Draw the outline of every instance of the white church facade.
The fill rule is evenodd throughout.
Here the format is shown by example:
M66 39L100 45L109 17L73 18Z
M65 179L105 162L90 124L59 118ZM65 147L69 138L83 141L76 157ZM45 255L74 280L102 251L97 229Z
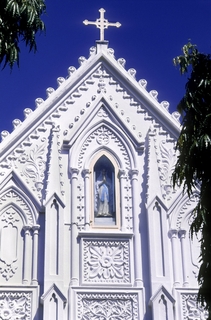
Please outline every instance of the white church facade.
M58 89L47 88L47 100L36 99L36 110L24 109L25 121L14 120L14 132L2 132L2 141L0 145L0 320L24 319L29 320L195 320L206 319L206 312L196 304L199 244L196 239L190 240L189 229L192 217L191 213L196 204L197 194L190 200L180 187L173 190L171 178L176 159L175 147L180 130L178 113L169 114L167 101L158 102L156 90L147 92L147 83L145 79L135 80L136 69L126 69L124 58L115 59L114 52L102 37L91 50L88 58L79 57L79 69L70 66L67 78L58 78Z

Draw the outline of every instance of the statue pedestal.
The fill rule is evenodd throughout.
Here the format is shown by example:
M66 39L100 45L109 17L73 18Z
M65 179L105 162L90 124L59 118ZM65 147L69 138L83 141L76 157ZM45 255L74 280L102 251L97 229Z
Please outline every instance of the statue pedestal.
M114 217L112 216L98 216L100 217L95 217L94 220L95 227L97 224L97 226L101 226L106 225L104 226L115 225L116 223L116 221Z

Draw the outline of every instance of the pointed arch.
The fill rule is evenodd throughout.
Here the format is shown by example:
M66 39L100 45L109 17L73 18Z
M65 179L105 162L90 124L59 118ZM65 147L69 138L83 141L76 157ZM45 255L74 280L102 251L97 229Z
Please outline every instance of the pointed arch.
M91 221L93 221L93 226L98 227L103 227L107 226L112 227L119 227L120 214L120 210L119 181L118 177L119 167L118 163L114 157L109 153L105 150L101 150L96 154L94 155L90 164L91 180L90 178L91 186L91 199L92 197L91 206Z
M181 192L179 198L178 196L176 204L175 202L174 202L169 209L170 224L170 228L173 229L179 230L180 229L184 229L189 230L191 216L193 211L197 204L198 194L199 194L197 190L196 190L190 199L187 194L183 194L183 192Z
M131 141L125 136L115 124L112 124L105 120L101 121L86 130L84 130L80 137L78 137L77 141L70 150L70 167L76 167L80 169L86 165L84 165L87 160L92 158L93 154L97 153L101 150L108 150L106 151L114 156L122 169L128 169L136 167L136 156L134 152Z
M35 225L38 219L38 215L37 211L34 206L28 198L25 193L23 193L20 189L15 186L9 186L9 187L3 190L0 195L0 212L4 212L6 208L13 207L17 209L23 221L23 224L26 225L31 226Z

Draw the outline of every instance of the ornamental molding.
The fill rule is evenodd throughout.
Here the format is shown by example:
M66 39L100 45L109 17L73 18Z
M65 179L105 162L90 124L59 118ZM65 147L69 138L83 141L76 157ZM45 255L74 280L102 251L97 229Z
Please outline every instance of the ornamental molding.
M38 144L34 146L34 148L29 151L27 155L27 153L23 154L23 156L18 160L23 164L22 169L22 175L26 176L26 182L29 183L29 179L32 179L33 182L35 187L38 192L42 190L43 186L44 174L46 167L46 151L47 141L45 141L45 142L39 145Z
M126 174L124 180L123 187L124 185L124 203L121 205L123 205L125 209L123 214L123 218L125 221L125 226L126 230L130 231L133 230L133 214L132 207L133 209L132 200L132 194L131 181L128 174Z
M2 169L0 175L4 176L6 172L11 171L16 171L20 172L21 180L28 184L33 193L37 194L38 198L42 197L43 182L45 173L46 166L47 146L47 138L43 137L33 145L30 138L27 142L23 142L15 149L13 151L10 155L6 157L4 161L1 162L0 166Z
M119 138L114 132L109 129L107 125L102 125L96 129L90 134L88 136L82 145L78 158L78 169L82 169L84 161L85 155L87 158L87 150L93 149L94 148L90 146L94 144L95 144L95 149L100 148L96 146L98 145L104 147L110 143L111 141L115 146L116 154L123 159L125 167L128 169L131 167L131 162L130 157L126 148L122 141Z
M30 320L32 319L32 293L30 292L21 292L15 291L17 292L0 292L0 319L5 320L15 320L19 319Z
M130 258L129 240L97 240L83 239L83 281L86 283L97 283L118 284L122 283L127 284L131 282L130 275Z
M170 294L168 290L163 286L161 286L153 295L150 299L150 305L154 305L152 304L157 301L162 297L160 296L164 296L165 298L165 300L167 300L173 304L175 304L175 300L172 295L173 294Z
M191 215L192 212L196 206L199 198L199 196L196 192L191 198L187 198L185 202L182 203L184 204L180 207L179 212L176 217L176 228L177 230L182 229L184 229L183 222L187 223L188 228L193 218L194 218L193 215Z
M149 136L149 156L151 152L151 148L155 147L155 152L157 159L157 163L160 181L161 191L163 199L168 201L172 199L172 195L176 192L176 189L173 189L172 182L172 174L174 170L177 159L177 155L175 151L175 142L174 140L167 137L167 132L165 131L166 138L160 140L158 134L157 130L155 127L151 128L150 127ZM154 141L154 145L152 144L152 140Z
M88 319L96 320L100 319L113 320L113 319L118 320L139 320L138 299L138 294L136 293L77 293L77 315L79 320Z
M56 284L54 283L41 297L41 302L43 303L47 300L54 295L55 295L56 299L58 297L63 303L65 308L67 302L67 298L65 296Z
M174 147L170 146L165 142L167 141L163 140L160 143L161 162L160 165L160 177L163 194L162 194L164 199L170 200L172 196L172 183L171 178L172 180L172 174L174 170L177 159L177 156Z
M181 293L182 305L182 312L183 320L204 320L208 319L208 311L204 310L206 309L200 305L197 301L197 294L192 293L188 294L184 293L182 295Z
M109 115L105 107L103 105L99 110L97 114L98 117L107 118L109 117Z
M12 207L16 208L21 214L24 224L27 225L31 226L35 224L36 224L36 218L34 210L28 205L26 201L20 193L12 187L7 190L1 195L0 196L0 205L1 213L3 210L7 210L7 208Z
M76 67L72 66L68 68L68 77L58 77L57 80L58 87L55 89L50 87L46 89L46 99L39 98L35 99L36 109L41 109L49 111L52 105L52 102L56 100L57 104L54 103L55 107L52 111L51 115L39 123L34 134L35 138L39 135L39 131L46 130L45 125L51 123L61 116L62 113L67 111L70 105L74 104L82 95L84 91L87 91L96 81L97 85L97 93L106 92L107 79L111 85L116 85L116 91L122 91L124 97L122 98L131 99L131 105L137 105L137 112L142 109L141 103L137 101L134 101L130 94L120 85L116 79L113 79L113 73L117 73L119 78L123 72L124 79L132 80L134 88L134 83L140 95L146 95L152 98L161 110L168 114L169 103L167 101L157 102L157 90L146 91L147 81L143 79L136 81L135 77L136 71L134 68L129 68L126 72L125 67L126 60L123 58L116 60L114 56L114 51L111 47L106 49L108 50L100 55L97 61L96 56L97 51L95 47L91 47L90 50L88 59L82 56L78 59L80 67L77 69ZM27 107L24 111L25 118L23 122L18 119L13 120L14 131L22 129L22 136L28 133L28 128L25 121L30 117L30 127L36 126L36 113L37 110L33 111ZM167 118L172 121L173 125L177 122L177 130L179 129L178 114L179 113L175 112ZM67 96L59 103L58 98L59 100L61 94L63 94L65 89L68 91L71 86L73 88L71 93ZM81 79L84 73L86 76L87 66L89 63L92 74L88 74L86 79ZM8 140L9 133L6 130L1 133L2 140ZM112 67L115 71L111 73L108 69ZM96 71L96 61L99 62L98 66ZM14 140L9 143L14 145ZM104 56L105 62L101 61ZM105 65L109 65L107 69ZM84 67L84 71L80 69ZM75 83L79 80L79 84ZM41 114L39 110L37 114Z

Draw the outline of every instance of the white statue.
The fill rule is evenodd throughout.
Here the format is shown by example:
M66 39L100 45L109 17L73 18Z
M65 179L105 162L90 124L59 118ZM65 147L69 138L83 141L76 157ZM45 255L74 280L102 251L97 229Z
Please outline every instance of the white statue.
M95 210L97 214L97 216L112 216L112 213L110 209L111 208L110 203L111 199L111 188L112 184L111 181L107 175L105 169L104 168L98 177L95 185L95 194L96 208Z

